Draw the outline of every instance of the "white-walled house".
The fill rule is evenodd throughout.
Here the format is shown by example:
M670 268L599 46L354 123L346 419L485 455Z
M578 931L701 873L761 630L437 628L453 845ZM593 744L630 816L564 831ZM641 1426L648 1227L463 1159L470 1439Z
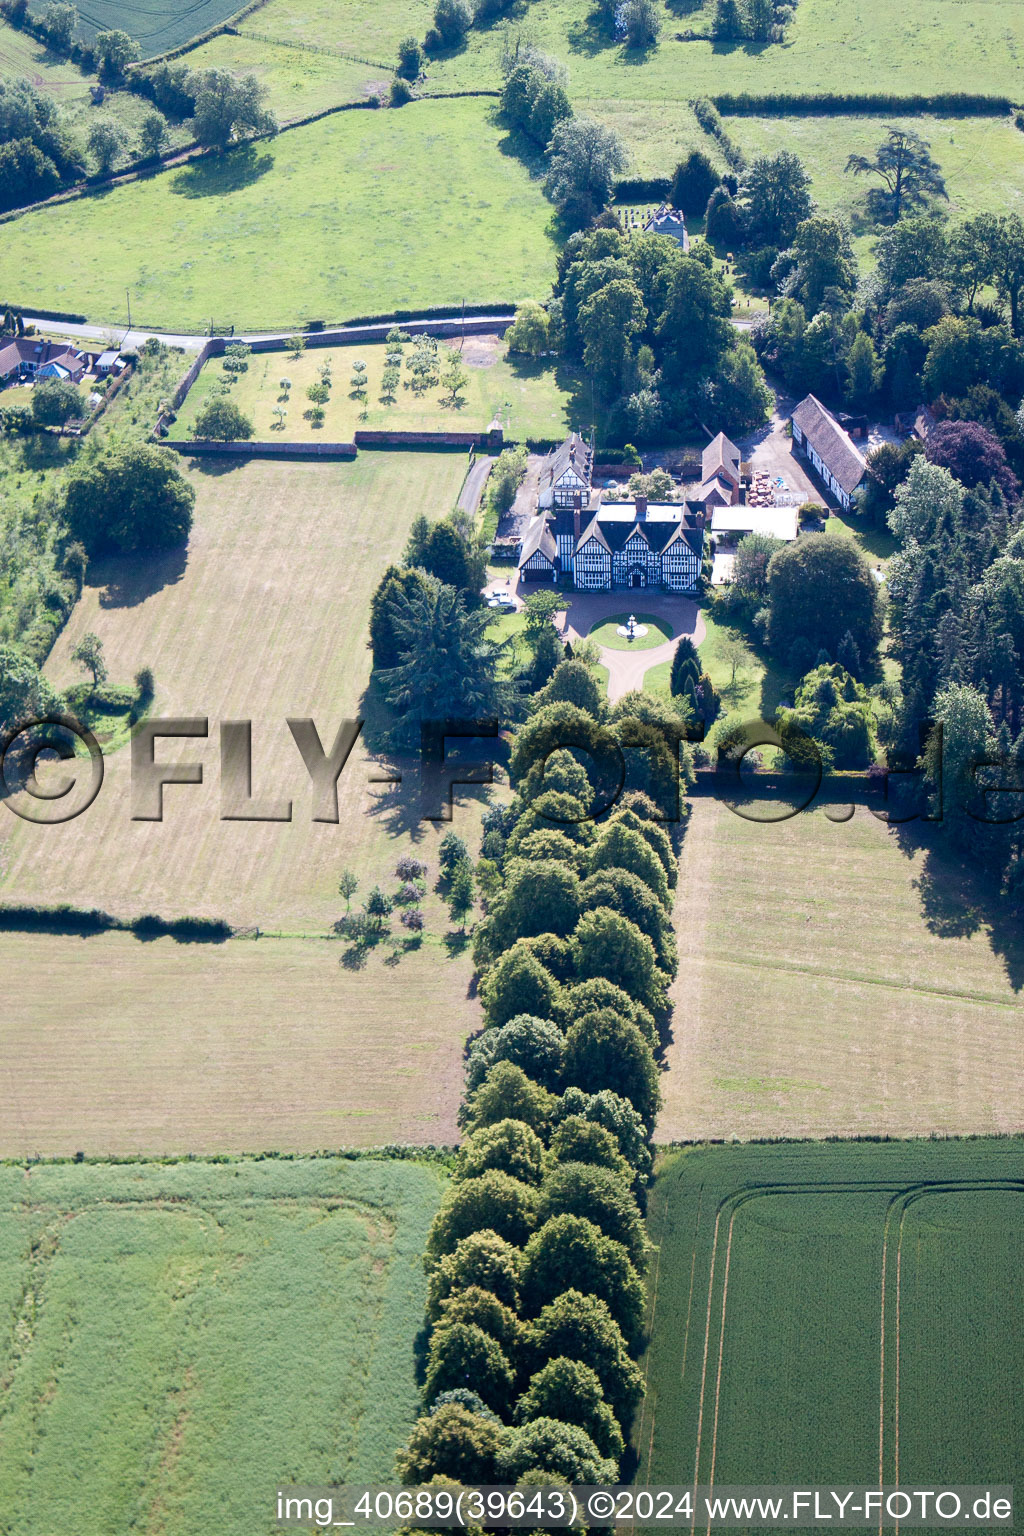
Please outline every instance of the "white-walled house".
M854 494L867 471L866 459L834 416L814 395L808 395L793 411L791 422L794 447L805 457L827 489L845 510L849 510Z

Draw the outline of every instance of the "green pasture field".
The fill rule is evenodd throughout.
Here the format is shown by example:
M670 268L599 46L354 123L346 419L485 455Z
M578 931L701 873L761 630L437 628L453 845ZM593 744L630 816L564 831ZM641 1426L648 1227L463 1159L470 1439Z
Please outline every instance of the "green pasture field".
M344 112L221 157L198 161L0 225L0 266L19 271L21 287L42 307L79 309L98 321L120 315L127 287L137 324L179 331L204 331L211 322L256 330L441 303L509 301L548 289L555 269L550 206L522 163L501 151L491 101L476 99L426 102L396 111ZM53 219L60 220L61 242L48 238ZM70 248L77 254L71 267L60 252Z
M435 0L268 0L256 12L240 21L240 31L244 34L260 34L292 43L324 47L386 65L396 63L399 43L410 34L422 40L432 23Z
M938 204L958 220L984 212L1020 212L1024 207L1024 135L1010 119L992 118L945 119L929 116L901 119L880 116L824 117L795 116L786 118L731 117L725 120L728 132L750 158L787 149L799 154L812 178L812 194L823 211L840 214L851 223L861 261L869 260L875 233L865 214L865 197L877 178L848 176L844 169L850 153L870 155L885 136L885 127L892 122L916 132L928 141L945 178L950 202Z
M100 31L113 28L125 30L140 43L144 59L182 46L198 35L226 21L241 8L237 0L186 0L185 5L171 0L88 0L87 6L79 8L78 33L89 41Z
M973 1142L706 1147L664 1156L647 1216L656 1254L651 1270L650 1345L646 1358L647 1394L634 1428L641 1484L892 1485L920 1488L1013 1483L1024 1425L1019 1383L1024 1357L1014 1298L1023 1254L1024 1148L1019 1140Z
M655 48L642 52L627 49L607 33L589 0L533 0L524 19L538 45L567 64L571 97L623 102L687 102L694 96L734 92L864 92L929 93L968 90L1020 98L1024 93L1024 16L1014 0L937 0L911 0L899 8L880 0L866 0L855 8L836 4L834 0L801 0L783 43L770 45L676 40L676 33L704 26L704 17L665 4L661 38ZM462 49L431 66L429 81L431 88L470 88L493 85L499 81L500 27L472 29ZM662 125L653 121L650 132L661 135Z
M848 820L832 820L818 807L773 823L745 819L716 798L696 798L683 840L674 919L681 965L672 995L675 1013L656 1139L999 1133L1024 1130L1024 1056L1021 1051L1024 943L1004 903L942 852L937 833L917 822L891 830L860 805Z
M388 71L325 49L322 53L254 36L221 33L185 55L191 69L226 68L239 74L254 73L268 91L267 104L275 112L280 123L285 124L344 103L387 92L392 76ZM252 20L263 21L259 11Z
M444 1179L431 1164L326 1158L310 1160L69 1165L0 1168L0 1418L0 1502L7 1536L73 1530L80 1536L125 1536L143 1530L179 1536L274 1532L278 1484L386 1481L417 1410L413 1341L422 1319L425 1286L420 1254Z
M409 385L410 375L403 362L401 382L393 405L382 405L379 398L385 346L356 344L335 348L309 348L297 358L286 350L252 354L248 368L231 387L231 397L253 422L257 439L350 441L356 429L427 430L485 430L496 417L509 426L513 438L561 438L577 418L573 410L574 392L564 366L508 362L498 336L471 336L464 338L461 354L469 378L455 408L445 404L440 386L416 394ZM227 375L219 359L206 364L172 426L173 438L187 439L198 411ZM322 426L314 428L304 415L312 407L305 391L319 380L319 369L329 361L334 379ZM350 390L353 361L365 361L368 386L365 406ZM459 339L440 341L439 358L443 361L448 348L459 351ZM289 413L281 429L272 411L279 404ZM287 400L281 386L282 377L291 380ZM405 359L411 355L412 345L404 345Z

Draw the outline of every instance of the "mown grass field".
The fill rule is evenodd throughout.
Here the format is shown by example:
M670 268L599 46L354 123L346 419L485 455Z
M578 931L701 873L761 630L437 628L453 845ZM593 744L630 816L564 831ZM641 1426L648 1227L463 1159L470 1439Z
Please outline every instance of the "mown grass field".
M458 339L440 342L438 356L443 364L449 349L460 354L468 377L456 405L451 406L439 385L420 393L412 389L407 362L414 348L406 343L399 387L393 405L380 404L385 346L356 344L337 348L311 348L296 358L288 350L253 354L247 370L230 386L231 397L253 422L257 439L350 441L356 429L419 430L485 430L496 417L508 424L512 438L560 438L577 419L573 411L574 394L564 367L507 361L499 337L473 336L465 338L460 352ZM187 439L199 410L229 374L216 358L205 366L171 428L172 438ZM305 416L312 406L305 391L320 380L319 370L329 362L333 380L322 426L315 428ZM353 362L366 362L366 403L352 394ZM273 413L278 404L288 412L282 427ZM291 381L287 393L280 385L285 378Z
M278 1484L390 1479L393 1456L416 1414L413 1343L425 1303L421 1248L443 1181L434 1167L402 1162L305 1161L12 1167L0 1168L0 1417L0 1504L8 1536L72 1529L81 1536L124 1536L141 1529L176 1536L274 1532Z
M52 212L29 213L0 227L0 265L19 272L19 287L44 308L74 307L98 321L121 316L127 287L136 324L181 331L204 331L209 325L259 329L444 303L506 301L548 290L556 248L548 233L551 208L521 162L499 150L500 133L486 98L424 103L399 110L342 113L258 144L78 199ZM60 218L61 243L47 237L53 217ZM75 250L71 266L60 251Z
M859 806L850 821L832 822L817 808L774 824L751 822L711 798L696 800L682 847L675 920L681 971L674 988L674 1038L668 1050L657 1139L1004 1132L1024 1129L1023 945L1000 900L929 846L927 831L914 822L899 835Z
M144 663L156 674L155 714L209 717L209 739L160 745L168 760L204 762L206 783L167 791L163 822L132 821L129 794L130 754L120 751L108 760L103 792L87 814L49 833L7 815L2 825L4 872L0 893L6 900L66 900L129 916L144 910L222 916L237 924L320 934L338 913L337 877L345 863L374 883L414 841L431 849L436 826L420 822L418 785L370 784L370 773L381 771L358 744L339 782L340 826L312 823L309 778L286 725L287 717L310 715L331 739L341 720L361 718L369 676L368 619L370 597L387 565L400 558L413 518L442 516L457 499L466 464L462 453L364 454L352 463L215 463L193 472L198 495L195 523L187 550L93 562L83 594L46 665L57 687L82 679L70 655L82 634L94 630L103 642L111 678L129 680ZM227 719L252 720L254 794L293 802L292 822L237 823L220 821L217 722ZM54 859L59 863L59 898L54 891Z
M344 943L325 939L265 938L215 944L142 943L120 932L88 938L3 933L0 944L9 996L0 1025L5 1109L0 1121L0 1156L155 1155L239 1153L264 1148L292 1152L393 1143L449 1144L458 1139L455 1117L461 1090L463 1041L479 1027L479 1009L471 995L469 957L448 959L440 936L448 929L438 905L429 922L434 937L390 966L375 952L361 971L343 966Z
M1024 1355L1013 1299L1024 1250L1019 1208L1024 1190L1024 1148L1010 1141L707 1148L666 1155L650 1201L649 1226L658 1250L651 1274L651 1343L646 1359L648 1392L633 1432L640 1459L638 1482L653 1483L844 1485L896 1483L918 1488L1011 1483L1017 1470L1024 1417L1018 1388Z
M462 454L365 454L352 464L214 464L197 473L198 513L187 553L98 564L47 666L60 685L80 679L69 652L90 629L102 638L112 679L129 680L143 663L156 672L156 714L209 717L210 739L158 744L162 758L203 762L205 784L167 791L163 823L130 820L130 753L121 749L108 758L103 792L89 812L63 827L35 828L5 813L0 829L0 900L97 906L118 914L199 912L294 938L212 946L147 945L117 934L96 940L2 935L6 977L21 976L18 1004L3 1011L5 1092L20 1108L3 1118L5 1151L179 1150L381 1143L403 1134L428 1142L451 1137L461 1078L460 1045L478 1017L470 996L471 965L433 888L444 823L424 821L416 775L397 785L371 783L382 770L359 744L339 781L340 825L312 824L309 778L285 723L288 716L312 716L327 743L344 719L361 719L370 659L366 644L369 598L387 563L399 558L415 515L441 516L457 498L465 464ZM362 972L343 966L345 944L320 942L345 907L336 889L342 867L352 867L361 881L357 904L378 881L393 891L396 859L411 850L431 865L422 949L404 953L374 951ZM220 820L218 721L252 719L255 794L294 801L291 824L226 822ZM480 791L456 811L455 828L475 846ZM40 978L44 974L52 1029L40 1027Z

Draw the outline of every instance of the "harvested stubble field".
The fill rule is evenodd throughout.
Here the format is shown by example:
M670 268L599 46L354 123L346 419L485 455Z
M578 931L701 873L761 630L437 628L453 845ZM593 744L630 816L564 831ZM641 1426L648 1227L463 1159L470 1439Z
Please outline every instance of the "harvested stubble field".
M0 1307L11 1323L0 1342L0 1505L7 1536L73 1529L80 1536L123 1536L142 1530L173 1536L233 1536L274 1531L276 1480L323 1484L351 1479L385 1480L417 1408L413 1346L424 1303L424 1277L419 1255L444 1182L436 1167L406 1162L320 1160L209 1163L0 1167Z
M1024 1147L1019 1140L704 1148L665 1156L650 1202L649 1225L657 1250L651 1273L651 1343L646 1359L648 1392L633 1433L640 1457L638 1481L652 1483L854 1485L874 1482L921 1488L1011 1483L1018 1469L1024 1410L1019 1390L1024 1354L1014 1300L1024 1247L1020 1217L1024 1183Z
M413 390L407 364L414 347L406 343L399 387L392 405L379 403L386 348L382 345L355 344L338 348L311 348L297 357L285 350L251 355L248 369L230 384L231 398L254 423L256 439L350 441L356 429L419 431L484 431L496 417L509 424L511 438L561 438L576 421L572 406L574 383L563 366L506 361L503 342L496 336L468 336L460 349L458 339L439 342L438 360L442 365L451 349L460 355L468 375L457 405L449 406L439 385L422 392ZM223 380L232 378L218 358L206 364L171 428L172 438L189 439L197 413ZM319 381L321 367L329 364L332 370L331 394L322 426L314 428L305 415L311 407L305 391ZM366 362L366 404L352 395L353 362ZM288 414L280 428L273 411L279 404ZM291 382L287 393L280 386L284 377Z
M4 1111L0 1118L0 1156L155 1155L242 1153L257 1148L306 1153L323 1147L450 1144L458 1139L455 1117L461 1088L463 1042L479 1025L479 1008L469 995L470 961L445 960L435 941L389 967L374 953L362 971L343 967L340 941L288 938L182 945L168 938L145 943L117 932L88 938L0 933L6 1000L0 1027Z
M658 1139L1005 1132L1024 1128L1023 945L997 898L973 886L963 871L927 848L927 831L912 823L903 835L889 831L863 807L839 825L815 809L774 825L752 823L711 799L696 801L683 844L675 919L681 960Z
M312 824L308 775L284 722L310 714L328 742L344 718L359 718L370 667L366 640L370 595L387 563L399 557L416 514L440 515L455 502L466 461L461 454L366 454L352 464L213 464L197 474L197 517L187 554L98 565L49 662L56 683L78 680L70 649L90 629L102 638L112 679L128 680L143 663L156 671L158 715L209 716L210 739L157 744L161 760L204 762L205 785L167 789L163 823L130 820L128 751L108 758L103 793L87 813L64 827L34 828L5 813L0 829L0 900L102 907L118 916L203 914L294 936L198 946L140 942L119 933L96 939L0 935L9 1000L0 1027L6 1103L0 1153L291 1147L453 1139L464 1036L476 1025L469 957L446 941L449 925L442 899L427 889L423 947L388 967L376 951L361 974L342 967L343 943L321 941L344 907L336 883L346 865L360 876L359 901L378 881L393 890L396 858L413 850L437 872L436 848L448 825L422 821L418 782L372 785L377 767L358 744L340 780L340 825ZM292 824L225 823L219 819L218 721L252 719L255 794L294 800ZM472 793L453 825L471 843L476 836L478 807ZM408 1072L383 1065L401 1040Z
M0 266L19 272L20 287L42 307L62 309L70 305L99 321L122 314L127 287L138 324L182 332L225 326L257 330L428 305L506 301L549 289L556 249L548 231L553 211L523 163L498 149L503 132L493 120L493 102L475 99L416 103L398 111L348 111L249 145L62 204L59 209L31 212L0 226ZM53 218L60 222L61 243L48 236ZM58 252L74 249L73 267Z

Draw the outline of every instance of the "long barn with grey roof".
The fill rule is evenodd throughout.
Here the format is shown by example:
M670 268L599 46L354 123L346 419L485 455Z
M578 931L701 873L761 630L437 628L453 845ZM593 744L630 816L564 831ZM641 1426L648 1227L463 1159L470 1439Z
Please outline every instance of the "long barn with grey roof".
M794 410L791 418L794 445L810 463L823 483L845 510L850 508L855 493L867 470L866 459L834 416L813 394L809 394Z

